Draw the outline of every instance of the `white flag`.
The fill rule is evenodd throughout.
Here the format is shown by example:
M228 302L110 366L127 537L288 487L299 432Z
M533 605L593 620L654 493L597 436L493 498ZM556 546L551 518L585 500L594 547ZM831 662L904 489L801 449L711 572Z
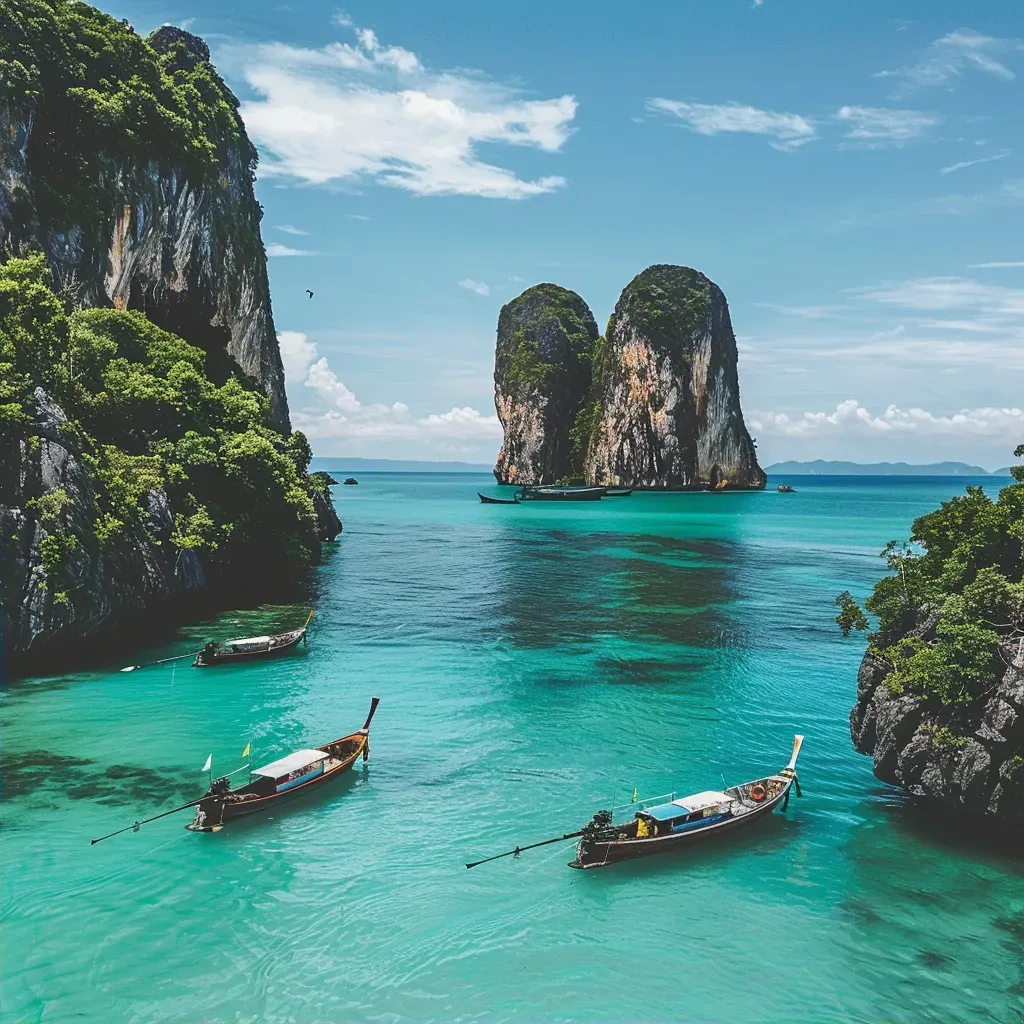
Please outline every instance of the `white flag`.
M202 771L206 772L211 770L212 766L212 752L208 757L203 767Z

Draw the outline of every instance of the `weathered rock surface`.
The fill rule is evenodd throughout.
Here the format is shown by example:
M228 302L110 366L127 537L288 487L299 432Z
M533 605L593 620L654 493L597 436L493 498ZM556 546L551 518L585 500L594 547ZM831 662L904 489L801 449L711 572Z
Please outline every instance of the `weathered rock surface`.
M858 676L858 697L850 718L852 741L859 752L873 756L875 776L912 793L964 811L987 815L1019 825L1024 823L1024 642L1008 641L1000 648L1006 671L995 687L968 709L958 708L955 721L941 705L931 705L916 696L894 694L884 683L890 666L870 650L864 655ZM934 633L934 618L907 633L926 638Z
M0 103L0 254L31 246L46 252L57 285L82 305L101 305L142 310L151 321L218 356L225 353L246 373L256 379L269 398L275 426L287 432L289 419L283 372L271 309L265 254L259 228L262 212L253 192L255 153L244 138L228 153L221 174L203 188L192 186L183 167L127 166L110 160L107 172L117 201L96 220L58 227L49 223L34 202L31 138L36 119L34 108L14 109ZM148 42L161 53L183 41L184 59L209 61L209 50L201 38L166 25L152 34Z
M740 409L736 343L724 293L702 273L683 266L655 265L642 272L623 290L608 328L598 381L597 412L585 465L585 475L591 483L648 488L680 489L703 488L764 488L766 481Z
M7 651L24 656L46 647L53 648L90 636L112 625L127 611L149 608L174 594L204 586L203 572L194 552L175 549L168 541L175 524L165 493L152 490L147 497L150 523L144 528L133 527L105 544L97 542L93 525L99 511L89 473L68 430L63 410L40 388L35 389L35 437L19 443L17 452L8 453L0 470L0 594L4 594L4 640ZM47 538L73 538L73 548L65 558L60 591L48 586L43 564ZM66 497L57 515L41 515L37 500L61 491Z
M314 480L319 480L321 487L314 486L313 495L313 504L317 519L317 534L319 541L333 542L343 529L342 524L333 505L329 487L338 483L329 473L322 471L311 474Z
M592 359L599 332L592 313L579 294L553 284L541 284L531 287L503 307L499 316L494 377L496 411L506 434L493 472L500 483L542 484L580 475L586 438L577 431L577 419L590 389Z

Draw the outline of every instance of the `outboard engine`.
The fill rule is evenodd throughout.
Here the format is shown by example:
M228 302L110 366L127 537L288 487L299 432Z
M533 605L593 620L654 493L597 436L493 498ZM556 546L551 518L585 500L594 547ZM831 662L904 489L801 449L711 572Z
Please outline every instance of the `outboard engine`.
M231 785L230 778L226 776L215 779L211 782L209 790L209 795L217 796L225 794L230 791Z

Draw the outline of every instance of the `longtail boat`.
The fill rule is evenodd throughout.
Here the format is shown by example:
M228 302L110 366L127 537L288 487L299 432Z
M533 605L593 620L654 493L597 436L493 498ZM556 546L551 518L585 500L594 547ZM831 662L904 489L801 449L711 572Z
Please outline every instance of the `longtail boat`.
M280 634L236 639L220 642L210 641L196 655L192 667L205 667L279 655L295 649L299 643L306 640L308 626L315 612L310 611L305 624L301 628Z
M540 486L538 487L524 487L517 496L522 501L597 501L606 495L606 487L568 487Z
M630 497L633 492L633 488L625 489L612 489L610 488L606 490L605 497L613 498L616 497Z
M380 699L374 696L364 726L356 732L332 741L317 748L299 750L267 765L251 771L249 784L233 790L227 776L212 781L209 791L196 805L195 818L186 828L194 832L216 832L231 821L277 806L282 802L318 788L339 777L349 770L361 754L365 763L369 756L369 727Z
M233 790L229 775L211 781L208 792L202 797L92 840L91 845L128 831L138 832L142 825L188 808L195 808L195 818L185 828L194 832L217 832L233 820L276 807L290 799L312 791L345 774L362 754L364 763L369 757L369 728L379 702L379 697L373 697L365 724L358 731L315 748L300 750L260 768L249 771L249 783Z
M487 504L506 505L518 505L520 501L519 497L507 498L501 498L485 495L481 492L477 492L481 503Z
M790 762L780 772L722 790L710 790L679 798L674 794L641 803L632 820L615 825L611 811L600 810L583 829L467 864L469 868L509 855L516 857L527 849L574 838L578 839L576 858L568 866L580 869L598 868L648 855L676 850L702 840L725 836L768 816L777 808L787 809L791 787L801 796L796 765L804 737L796 734Z

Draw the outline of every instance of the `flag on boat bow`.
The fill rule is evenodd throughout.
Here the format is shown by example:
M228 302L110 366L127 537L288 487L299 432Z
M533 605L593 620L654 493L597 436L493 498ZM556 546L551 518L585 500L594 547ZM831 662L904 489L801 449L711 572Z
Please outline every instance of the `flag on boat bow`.
M212 752L206 760L202 770L204 772L210 771L212 768Z
M241 757L245 758L250 756L251 741L246 744L246 746L242 753Z

